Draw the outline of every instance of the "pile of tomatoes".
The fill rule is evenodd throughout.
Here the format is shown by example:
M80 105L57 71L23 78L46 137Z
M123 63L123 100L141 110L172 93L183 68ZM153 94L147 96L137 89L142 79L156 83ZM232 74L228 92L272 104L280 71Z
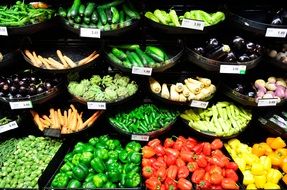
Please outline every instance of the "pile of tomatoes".
M190 137L187 138L180 136L175 139L171 138L166 138L163 143L158 139L150 140L147 145L143 147L142 151L143 155L142 164L142 173L145 179L145 184L147 189L158 190L165 190L179 189L186 190L193 189L193 184L196 189L240 189L237 184L238 178L236 171L238 167L236 163L230 161L230 159L224 155L220 149L224 146L220 139L216 139L211 142L199 142L195 139Z

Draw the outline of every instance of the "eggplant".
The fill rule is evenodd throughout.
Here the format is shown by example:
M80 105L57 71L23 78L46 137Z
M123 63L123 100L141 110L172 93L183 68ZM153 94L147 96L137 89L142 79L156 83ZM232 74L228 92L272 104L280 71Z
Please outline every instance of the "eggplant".
M206 56L207 57L214 60L218 60L226 56L227 56L227 55L230 51L230 47L227 45L222 45L222 46L214 50L207 53Z
M261 55L263 51L263 48L260 44L256 44L256 53L260 55Z
M258 55L256 54L253 54L249 55L250 60L254 60L254 59L258 58Z
M240 56L239 55L238 61L241 62L245 62L250 61L250 57L248 55L244 54Z
M271 24L274 25L282 25L283 24L283 20L281 16L282 15L275 15L272 20Z
M219 48L220 47L220 43L219 42L216 38L212 38L207 41L206 42L206 46L205 50L208 52L210 51L214 51L214 50Z
M235 62L237 59L234 53L234 52L231 51L231 53L230 51L224 59L225 62Z
M246 44L246 52L251 54L255 53L257 49L256 50L256 46L253 42L249 42L247 43Z
M198 48L194 48L194 51L201 55L204 55L205 53L205 49L202 47L196 47Z
M238 36L237 37L236 35L232 41L232 47L233 47L235 51L243 51L245 48L245 41L242 37Z

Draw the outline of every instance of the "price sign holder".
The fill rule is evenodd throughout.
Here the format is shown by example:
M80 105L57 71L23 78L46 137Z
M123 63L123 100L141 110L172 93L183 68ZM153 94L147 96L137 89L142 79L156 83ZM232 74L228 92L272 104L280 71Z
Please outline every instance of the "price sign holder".
M246 65L220 65L220 73L229 74L245 74L246 72Z
M271 37L282 38L286 38L287 33L287 29L281 28L267 28L266 30L265 37Z
M21 109L28 109L33 108L32 102L30 101L20 101L16 102L9 102L10 106L10 107L12 110Z
M209 102L200 101L196 100L192 100L191 105L190 103L190 107L201 108L206 109L209 103Z
M7 27L2 27L4 26L0 27L0 36L8 36L8 34Z
M106 102L87 102L87 108L90 110L106 110Z
M80 37L96 38L101 38L101 31L100 29L86 28L80 28Z
M278 99L274 98L270 99L259 99L258 102L257 106L259 107L272 106L276 106L278 102Z
M140 141L149 141L149 136L147 135L131 135L131 140Z
M61 136L61 132L60 129L46 128L44 130L44 135L50 137L55 137L59 138Z
M10 122L4 125L0 126L0 133L2 133L13 129L18 128L17 122L15 121L11 121L13 122Z
M199 30L203 31L204 29L204 25L205 25L203 21L195 20L187 19L183 19L182 22L181 27L186 28L197 30Z
M133 66L132 69L132 74L143 75L147 76L151 76L152 74L152 68L142 67Z

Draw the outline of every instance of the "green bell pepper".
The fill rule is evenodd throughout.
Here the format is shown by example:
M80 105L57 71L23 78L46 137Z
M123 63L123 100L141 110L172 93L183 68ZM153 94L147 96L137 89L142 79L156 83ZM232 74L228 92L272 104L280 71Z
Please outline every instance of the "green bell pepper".
M63 172L65 172L72 171L73 167L73 164L71 162L67 162L61 167L60 171Z
M133 141L129 142L125 147L126 151L130 152L131 151L139 152L141 150L141 146L140 143Z
M136 164L140 164L141 162L141 154L140 153L131 151L131 152L128 153L128 158L129 162L135 163Z
M68 184L67 188L80 188L81 186L81 182L75 179L74 179L70 180L70 182Z
M110 139L108 135L103 135L99 137L99 141L102 142L106 142Z
M126 175L125 183L125 187L135 187L139 186L139 185L141 182L141 177L139 173L130 173Z
M107 181L107 176L105 174L101 173L94 175L93 180L94 185L98 188L103 187L104 185Z
M96 137L92 137L94 138L89 139L89 143L94 146L98 143L99 139Z
M82 187L85 189L94 189L97 187L95 186L93 181L89 181L91 182L84 182Z
M118 161L117 160L112 158L109 158L105 163L106 166L110 166L109 165L114 163Z
M119 140L115 139L112 139L108 140L106 144L107 144L109 150L113 150L117 148L115 147L121 146L121 144Z
M81 153L76 153L78 154L74 154L71 162L73 163L71 164L78 165L79 164L81 156Z
M82 180L85 179L89 172L89 170L87 166L85 164L79 163L78 165L73 168L73 173L76 179Z
M75 146L73 152L76 153L82 153L84 150L84 148L86 144L82 142L78 142Z
M107 173L107 174L109 181L113 182L116 183L114 182L119 182L121 178L121 173L119 169L117 168L116 168L112 170Z
M116 184L113 183L108 181L104 186L104 188L110 188L108 189L117 188Z
M94 178L95 173L89 173L87 177L85 178L85 182L88 182L93 181L93 176Z
M90 163L94 156L93 153L89 152L83 152L81 155L79 162L84 164L88 166L90 165Z
M68 185L69 179L69 177L64 173L58 173L54 178L51 184L51 187L56 188L64 188Z
M100 149L96 149L94 152L94 157L97 157L103 160L105 160L109 158L108 150L104 148Z
M123 170L122 173L126 173L125 174L133 172L134 173L138 173L140 170L140 166L133 163L127 163L123 166Z
M105 143L105 142L98 141L100 142L96 143L95 147L97 148L95 148L96 150L101 149L107 149L108 148L106 144Z
M94 170L95 171L99 173L103 173L106 169L104 162L100 159L100 158L96 157L91 161L91 166Z
M121 164L117 162L114 162L108 165L107 166L107 170L108 172L112 171L116 169L120 171L120 174L123 170L123 168L122 164Z
M126 150L122 150L119 154L119 158L121 162L126 163L129 161L128 158L128 152Z
M108 152L109 158L110 159L118 160L119 153L117 151L113 150Z
M93 145L89 144L85 144L85 146L83 148L83 152L92 152L93 153L95 149L94 149Z
M71 162L73 158L74 154L75 153L71 152L67 154L66 154L64 158L64 161L67 162Z

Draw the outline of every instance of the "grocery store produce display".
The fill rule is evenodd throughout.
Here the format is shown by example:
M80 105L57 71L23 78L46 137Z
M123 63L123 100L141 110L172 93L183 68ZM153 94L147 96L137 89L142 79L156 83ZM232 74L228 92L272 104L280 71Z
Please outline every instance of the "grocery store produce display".
M132 25L135 21L140 19L140 15L131 4L129 1L125 2L121 0L117 0L106 4L99 5L93 2L89 2L85 4L78 0L74 0L74 1L71 7L66 9L60 7L58 13L65 20L65 24L69 25L75 29L86 28L96 28L104 31L108 31L115 30L126 27Z
M140 187L141 181L140 169L141 157L141 152L140 154L141 146L139 142L131 141L124 145L117 139L112 138L106 135L92 138L86 143L82 142L78 142L71 151L64 158L64 163L59 168L59 169L53 178L50 184L52 188L105 188L131 188Z
M168 128L174 123L176 119L179 114L179 112L169 109L158 107L153 104L144 104L126 112L121 112L117 113L113 116L109 117L109 121L112 126L119 129L125 133L132 134L146 134L152 136L156 134L160 131L164 130Z
M285 44L282 45L278 48L271 48L267 49L268 56L271 58L270 62L277 66L283 69L286 69L287 67L287 54L286 47L287 45Z
M138 88L137 84L133 80L132 82L128 76L123 76L119 74L115 74L114 76L106 75L102 77L99 75L94 75L89 79L84 79L79 82L74 81L70 81L68 87L68 91L77 98L80 102L95 101L106 102L110 103L117 102L135 94L137 92Z
M237 135L246 128L249 122L251 121L252 117L251 111L237 106L230 102L217 102L216 104L205 110L201 109L195 110L190 109L186 111L180 115L188 124L191 128L196 130L203 134L203 135L215 137L222 137L229 138Z
M37 137L30 135L29 136L17 139L13 138L7 140L0 143L0 188L22 188L26 189L31 188L38 188L37 180L45 169L55 154L61 146L61 141L52 139L45 137Z
M149 78L150 87L151 91L155 94L156 94L162 98L177 102L189 102L192 100L206 100L210 98L215 92L217 87L213 84L212 84L210 79L206 78L198 77L196 77L196 79L191 78L187 78L182 81L179 81L173 84L161 83L163 84L161 84L153 78Z
M186 138L182 136L178 136L175 141L173 138L167 138L161 142L159 139L154 139L148 142L149 143L142 148L143 157L142 162L142 173L145 180L145 184L148 189L180 189L182 190L193 189L240 189L237 183L239 179L237 172L238 167L236 163L232 162L221 150L223 146L223 142L219 139L215 139L211 143L207 142L201 142L191 137Z

